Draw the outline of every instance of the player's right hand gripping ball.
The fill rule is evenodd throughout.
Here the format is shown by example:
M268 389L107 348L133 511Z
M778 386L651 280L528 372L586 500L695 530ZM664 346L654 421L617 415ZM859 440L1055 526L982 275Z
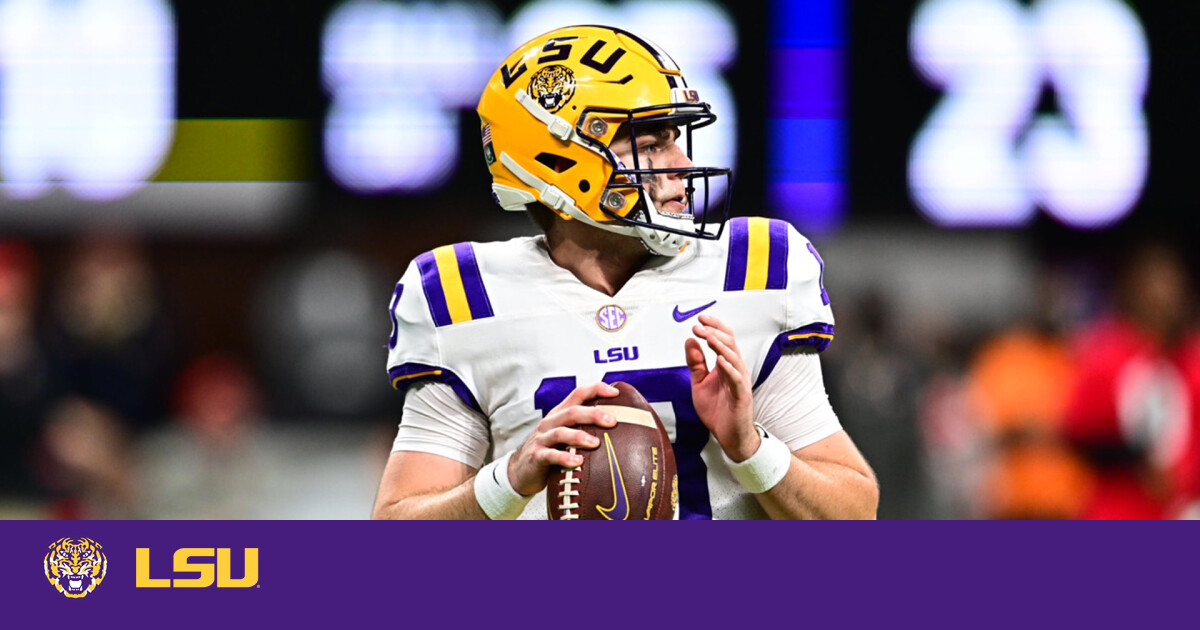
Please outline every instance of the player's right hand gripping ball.
M547 489L548 514L551 520L671 520L676 512L678 485L674 453L665 427L645 398L631 385L620 381L613 385L620 391L616 397L594 399L584 404L602 407L619 421L610 429L585 424L579 428L599 438L599 448L577 451L583 458L582 466L572 469L556 468L550 477Z

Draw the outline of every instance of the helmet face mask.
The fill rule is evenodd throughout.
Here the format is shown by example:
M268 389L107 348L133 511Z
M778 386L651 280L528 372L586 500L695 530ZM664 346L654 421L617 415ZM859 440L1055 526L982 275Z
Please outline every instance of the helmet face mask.
M661 125L670 125L681 129L680 133L685 139L685 154L692 163L693 131L711 124L717 120L707 103L644 106L633 110L605 107L587 107L580 116L576 131L605 155L614 168L605 190L614 192L601 197L600 209L608 217L616 222L686 237L714 240L720 237L729 214L730 200L728 184L726 195L719 209L710 207L710 180L715 177L731 178L731 169L725 168L686 166L682 167L642 167L636 145L640 129L655 128ZM631 154L632 168L628 168L611 149L611 145L589 137L583 121L601 120L589 114L602 114L622 116L633 147ZM658 209L647 181L674 176L684 179L687 209L684 213L673 213ZM628 208L627 191L637 192L633 208ZM697 211L697 180L700 180L701 202ZM610 204L609 199L620 202Z
M604 230L636 237L654 254L674 255L684 251L691 239L719 239L729 208L729 195L710 209L712 178L732 176L729 169L691 166L693 132L715 122L716 116L693 88L689 90L678 68L662 50L632 33L600 25L562 28L535 38L518 48L493 75L478 105L485 155L493 180L493 195L505 210L524 210L528 204L540 202L565 219L581 221ZM660 168L639 157L636 139L648 129L661 129L664 125L677 129L688 162ZM667 180L683 180L686 207L664 212L653 199L658 185ZM633 148L628 165L611 149L619 134L628 133Z

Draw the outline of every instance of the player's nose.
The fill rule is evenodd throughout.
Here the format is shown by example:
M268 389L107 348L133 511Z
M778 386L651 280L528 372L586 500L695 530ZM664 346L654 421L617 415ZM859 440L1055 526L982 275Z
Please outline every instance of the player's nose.
M669 159L669 167L674 168L690 168L693 164L684 150L677 144L672 144L670 148ZM669 175L673 179L678 179L682 177L680 173L673 173Z

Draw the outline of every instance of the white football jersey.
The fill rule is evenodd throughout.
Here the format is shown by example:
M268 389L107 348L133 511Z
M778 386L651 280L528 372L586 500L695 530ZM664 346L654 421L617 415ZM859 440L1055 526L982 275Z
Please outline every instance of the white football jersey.
M520 447L538 421L580 384L624 381L636 387L655 408L673 442L679 477L679 515L681 519L766 517L755 499L739 487L724 464L719 446L701 422L692 404L690 378L683 347L700 312L716 316L732 328L756 387L765 380L786 348L805 346L823 350L833 338L833 318L823 280L823 263L812 244L785 222L760 218L730 219L720 241L696 241L678 257L655 257L612 297L590 288L552 261L541 237L528 237L493 243L462 243L438 248L416 258L397 285L391 303L393 326L389 341L388 372L393 386L402 391L427 378L450 385L461 400L488 419L491 442L489 460ZM521 518L546 518L545 497L537 496L527 506ZM712 367L712 353L702 344Z

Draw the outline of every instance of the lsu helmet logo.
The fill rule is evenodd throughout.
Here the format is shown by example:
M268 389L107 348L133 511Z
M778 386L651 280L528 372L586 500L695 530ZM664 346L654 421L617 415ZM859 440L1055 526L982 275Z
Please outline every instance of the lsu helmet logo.
M576 82L573 71L565 66L556 64L543 67L532 75L528 89L528 93L544 108L551 113L559 111L573 96L575 92Z
M100 544L89 538L61 538L50 546L44 560L44 569L46 577L56 590L69 598L82 598L94 591L106 575L107 561Z

